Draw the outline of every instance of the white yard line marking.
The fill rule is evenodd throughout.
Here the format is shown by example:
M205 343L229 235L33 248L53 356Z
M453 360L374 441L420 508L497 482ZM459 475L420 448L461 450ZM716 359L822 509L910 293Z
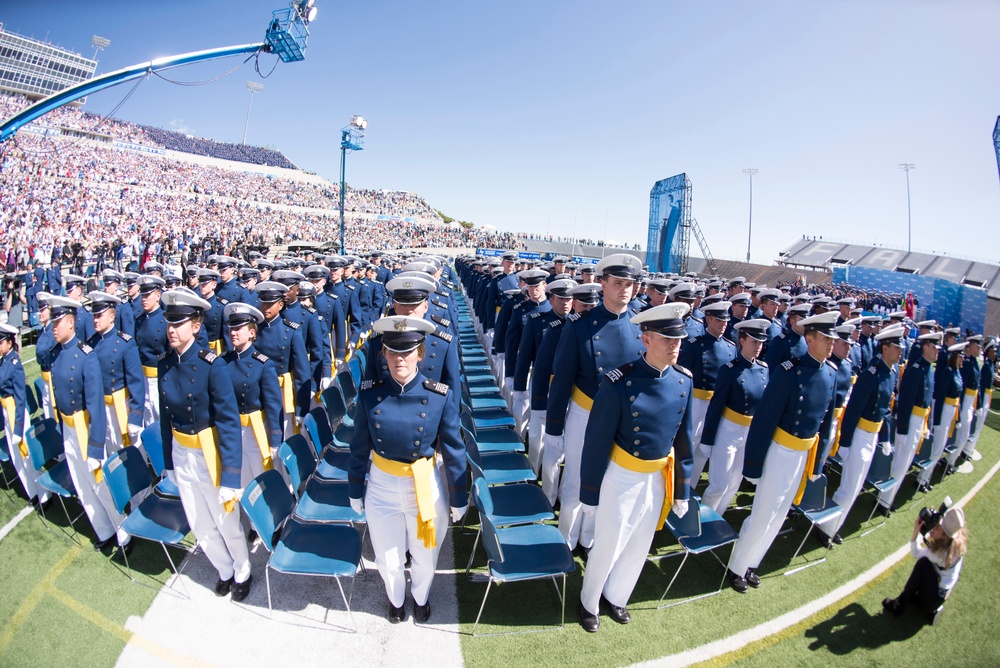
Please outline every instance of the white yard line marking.
M0 530L0 540L7 536L24 518L31 514L33 508L29 505L24 508L1 529Z

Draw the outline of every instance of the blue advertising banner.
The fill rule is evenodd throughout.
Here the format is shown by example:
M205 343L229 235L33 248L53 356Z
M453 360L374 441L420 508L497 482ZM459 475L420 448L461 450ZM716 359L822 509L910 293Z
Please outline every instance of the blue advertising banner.
M676 270L673 266L673 248L678 229L685 218L685 190L688 184L687 175L684 173L656 182L650 192L650 208L646 255L646 262L651 272L667 272Z
M499 257L510 249L498 249L476 248L476 254L488 257ZM541 259L541 254L537 252L519 251L519 257L523 259L532 260L536 260Z

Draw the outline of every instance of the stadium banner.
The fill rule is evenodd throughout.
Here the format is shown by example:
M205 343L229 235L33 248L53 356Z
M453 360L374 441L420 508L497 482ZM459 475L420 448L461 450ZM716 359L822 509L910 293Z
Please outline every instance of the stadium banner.
M135 144L119 140L116 140L111 143L114 148L142 153L161 155L166 155L166 150L158 147Z
M866 267L855 267L847 265L832 265L832 284L847 283L860 289L880 291L889 294L912 294L920 309L925 309L927 318L935 319L943 326L957 326L978 333L983 332L986 320L987 292L979 288L965 286L944 279Z
M477 248L476 251L476 255L481 255L487 257L498 257L509 251L511 249L499 249ZM542 255L538 252L518 251L520 258L528 260L536 260L541 259Z
M687 183L686 173L682 173L656 182L650 192L650 208L646 255L646 262L650 272L667 272L677 270L672 265L672 252L674 241L681 223L685 218L685 190Z

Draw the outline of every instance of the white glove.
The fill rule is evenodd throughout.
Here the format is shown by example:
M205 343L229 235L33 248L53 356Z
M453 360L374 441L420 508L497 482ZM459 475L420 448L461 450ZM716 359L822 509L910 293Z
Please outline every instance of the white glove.
M329 388L332 383L333 378L329 377L325 377L321 379L319 387L320 387L320 391L324 391Z
M451 507L450 512L452 523L456 524L460 522L466 513L468 509L468 505L461 507Z
M881 444L882 448L882 452L884 456L888 456L892 454L893 449L891 443L888 441L886 441Z
M356 513L360 515L364 514L365 509L364 504L364 500L361 498L350 498L350 503L352 510Z
M689 501L685 499L678 499L673 502L672 511L678 518L682 518L688 511L689 507Z
M840 456L841 460L846 462L849 456L850 452L850 447L840 447L837 454Z
M556 436L547 433L543 436L546 448L551 448L551 452L557 452L561 455L565 452L564 439L564 435L560 435Z
M92 457L87 457L87 466L90 467L90 472L92 473L101 467L101 459L95 459Z
M702 443L698 446L701 453L708 459L710 459L712 451L712 446Z
M335 369L339 369L342 364L343 366L344 360L341 358L336 358L334 361L334 367Z
M583 517L589 518L595 515L597 510L597 506L586 504L582 504L580 506Z
M172 469L168 470L164 470L164 474L167 480L176 485L175 471Z
M301 428L303 424L303 418L299 416L296 416L292 419L294 420L294 424L297 428L301 429Z
M516 405L521 404L525 404L528 400L526 391L514 391L512 395L512 404Z
M744 476L745 479L749 482L755 486L759 483L760 478L753 478Z
M138 445L142 431L142 426L129 424L127 428L127 432L132 445Z
M239 490L222 486L219 488L218 499L220 504L224 505L229 502L239 499Z

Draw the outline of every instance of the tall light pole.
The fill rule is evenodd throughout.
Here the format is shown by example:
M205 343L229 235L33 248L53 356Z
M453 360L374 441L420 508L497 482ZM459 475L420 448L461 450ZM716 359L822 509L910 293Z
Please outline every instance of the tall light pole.
M246 83L246 87L250 92L250 98L247 112L242 144L246 146L246 138L253 98L256 93L260 92L264 89L264 85L256 82L248 81Z
M340 254L345 256L345 223L344 219L345 201L345 177L346 155L348 151L358 151L363 150L364 138L364 132L369 122L361 116L355 115L350 118L349 124L341 129L340 210Z
M748 243L746 261L749 265L751 254L750 256L752 229L752 183L753 175L757 174L759 170L755 168L744 168L741 172L749 177L749 209L748 232Z
M93 35L92 38L92 45L95 49L93 60L97 61L97 56L100 51L110 46L110 40L101 36Z
M911 219L910 188L909 173L915 169L915 164L909 163L898 163L898 169L905 172L906 177L907 191L908 230L908 252L911 252L912 224Z

